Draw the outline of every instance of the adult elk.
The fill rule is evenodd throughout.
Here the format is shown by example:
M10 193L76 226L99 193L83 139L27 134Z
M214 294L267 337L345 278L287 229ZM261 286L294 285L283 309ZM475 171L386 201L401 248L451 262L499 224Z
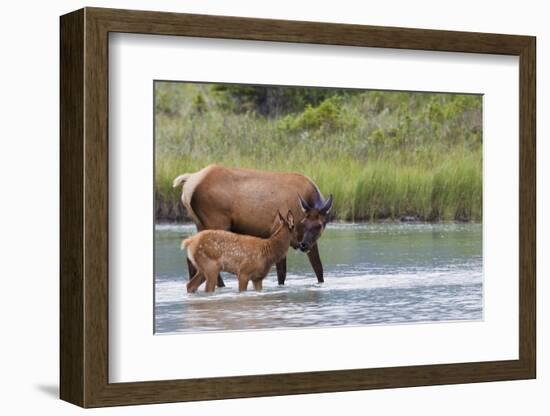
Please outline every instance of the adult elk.
M264 238L270 237L274 212L292 212L296 223L296 237L291 240L291 246L307 254L319 283L324 282L322 265L319 255L317 241L322 234L328 221L332 205L332 195L325 200L314 182L305 176L297 173L283 173L209 165L198 172L183 174L174 179L173 187L182 187L181 199L190 217L197 226L197 230L217 229ZM282 286L286 278L286 256L276 263L278 282ZM189 276L194 276L197 270L188 259ZM224 286L223 280L218 276L218 286Z

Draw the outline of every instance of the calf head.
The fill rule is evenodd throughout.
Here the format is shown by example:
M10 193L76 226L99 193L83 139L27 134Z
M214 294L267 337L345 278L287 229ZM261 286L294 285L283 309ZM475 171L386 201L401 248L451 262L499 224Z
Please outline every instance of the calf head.
M302 209L304 216L302 220L297 225L298 248L303 252L309 252L322 234L330 218L330 212L332 208L333 199L331 194L326 200L318 199L312 207L298 194L301 209Z

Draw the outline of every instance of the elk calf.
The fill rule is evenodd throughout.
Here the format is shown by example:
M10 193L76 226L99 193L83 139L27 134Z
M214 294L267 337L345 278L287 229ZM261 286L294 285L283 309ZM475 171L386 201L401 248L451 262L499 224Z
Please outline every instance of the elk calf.
M195 292L204 280L206 280L205 292L214 292L219 272L226 271L237 275L239 287L239 291L246 291L251 279L256 290L262 290L262 282L274 264L286 257L295 228L293 214L289 209L286 219L278 212L273 226L274 230L269 238L265 239L253 236L243 235L221 230L204 230L189 238L182 241L181 248L187 248L187 256L197 271L187 284L187 289L189 293Z

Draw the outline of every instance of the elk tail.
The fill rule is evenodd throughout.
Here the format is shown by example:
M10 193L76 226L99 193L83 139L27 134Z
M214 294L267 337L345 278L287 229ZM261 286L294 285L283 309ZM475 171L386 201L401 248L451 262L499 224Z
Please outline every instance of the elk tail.
M190 177L193 174L189 173L185 173L185 174L180 175L173 180L173 188L176 188L183 185Z

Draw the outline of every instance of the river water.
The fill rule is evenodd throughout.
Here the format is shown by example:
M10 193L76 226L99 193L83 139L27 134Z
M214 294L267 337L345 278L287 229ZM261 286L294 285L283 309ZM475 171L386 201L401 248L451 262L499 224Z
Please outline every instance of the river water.
M319 243L325 274L325 283L319 285L305 254L289 250L287 279L284 287L278 286L274 267L264 281L264 290L260 292L250 291L238 294L236 278L231 274L223 274L226 286L211 294L204 294L204 284L196 294L187 294L185 287L188 278L185 253L179 250L181 239L196 232L194 225L157 225L155 232L155 334L166 333L335 326L350 325L394 324L422 322L478 320L483 319L482 254L482 226L478 224L329 224Z

